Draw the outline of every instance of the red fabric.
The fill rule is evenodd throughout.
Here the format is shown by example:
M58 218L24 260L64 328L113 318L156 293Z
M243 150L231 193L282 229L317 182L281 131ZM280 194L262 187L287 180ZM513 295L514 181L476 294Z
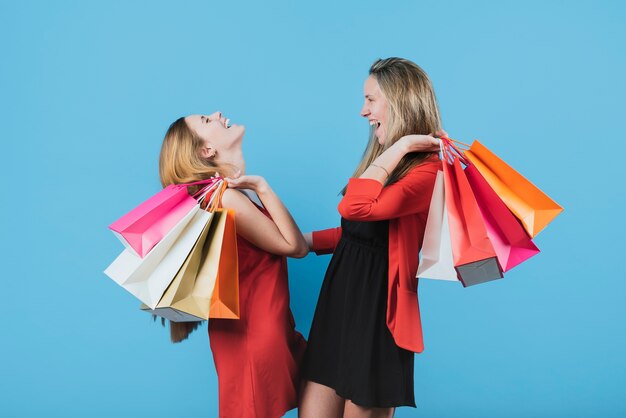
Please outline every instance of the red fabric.
M345 195L339 204L338 209L343 218L353 221L368 221L389 220L389 255L388 300L386 323L398 346L414 352L422 352L424 347L417 293L418 282L416 275L428 212L437 172L442 169L441 161L435 155L422 164L415 167L396 183L385 187L378 181L371 179L350 178ZM313 232L313 248L316 253L321 254L333 251L341 236L341 227Z
M237 236L240 288L240 320L221 319L210 319L209 324L209 337L218 377L220 418L270 418L281 417L289 410L297 407L298 392L300 381L299 368L306 344L305 339L295 329L295 324L289 305L288 275L286 258L265 252L239 236Z

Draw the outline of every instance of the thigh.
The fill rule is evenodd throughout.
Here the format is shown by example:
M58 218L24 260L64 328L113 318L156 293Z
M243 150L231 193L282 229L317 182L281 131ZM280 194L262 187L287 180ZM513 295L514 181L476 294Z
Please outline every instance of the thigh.
M328 387L311 381L305 381L303 385L298 415L299 418L317 418L321 417L336 418L342 418L345 399L338 396L334 389Z
M368 408L360 406L355 404L349 400L346 400L345 402L343 418L391 418L394 416L395 408Z

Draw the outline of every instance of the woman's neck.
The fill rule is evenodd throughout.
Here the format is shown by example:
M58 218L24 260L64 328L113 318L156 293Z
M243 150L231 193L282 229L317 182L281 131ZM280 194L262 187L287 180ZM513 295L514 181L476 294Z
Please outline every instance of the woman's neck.
M220 160L225 163L231 165L235 167L235 171L240 170L240 174L243 175L245 174L246 164L241 147L237 149L223 151L221 156ZM233 176L236 173L232 173Z

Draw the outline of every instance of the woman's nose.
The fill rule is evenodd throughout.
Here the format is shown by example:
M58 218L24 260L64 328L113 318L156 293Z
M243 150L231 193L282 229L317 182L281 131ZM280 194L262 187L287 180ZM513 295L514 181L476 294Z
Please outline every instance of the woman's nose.
M360 115L363 117L367 117L370 113L370 112L367 106L365 105L364 105L361 110Z

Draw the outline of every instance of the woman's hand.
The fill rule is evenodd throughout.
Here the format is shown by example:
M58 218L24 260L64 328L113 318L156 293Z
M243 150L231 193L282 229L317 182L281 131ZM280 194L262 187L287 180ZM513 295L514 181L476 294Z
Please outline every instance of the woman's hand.
M303 234L304 239L307 245L308 252L314 251L313 250L313 243L312 232L308 232Z
M440 150L440 143L438 139L431 135L408 135L401 137L398 141L401 145L405 151L405 153L418 152L436 152Z
M254 191L258 194L262 194L270 188L267 182L262 176L254 175L246 175L240 176L238 172L233 178L225 178L228 184L228 188L250 189Z
M287 209L263 177L255 175L241 175L239 171L231 178L226 178L229 188L235 189L240 188L253 190L258 196L263 206L270 216L263 214L255 204L244 194L230 190L225 191L222 202L224 207L233 208L236 212L235 222L238 234L256 246L272 254L300 258L308 254L308 246L300 230Z
M399 139L407 153L414 152L438 152L440 149L440 142L438 138L443 137L449 137L446 131L442 129L437 131L433 134L425 135L407 135Z

